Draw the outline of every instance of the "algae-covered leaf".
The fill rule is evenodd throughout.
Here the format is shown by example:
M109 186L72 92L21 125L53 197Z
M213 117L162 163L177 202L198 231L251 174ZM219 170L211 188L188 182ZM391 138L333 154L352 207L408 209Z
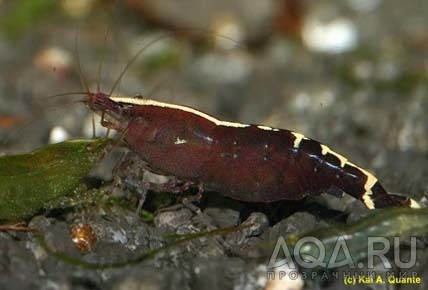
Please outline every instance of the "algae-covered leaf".
M0 220L7 221L21 220L33 215L48 205L52 205L57 200L59 201L64 195L72 193L75 188L80 184L81 179L85 177L104 154L107 145L110 144L110 139L105 139L83 140L77 140L67 141L43 147L27 154L13 155L0 157Z

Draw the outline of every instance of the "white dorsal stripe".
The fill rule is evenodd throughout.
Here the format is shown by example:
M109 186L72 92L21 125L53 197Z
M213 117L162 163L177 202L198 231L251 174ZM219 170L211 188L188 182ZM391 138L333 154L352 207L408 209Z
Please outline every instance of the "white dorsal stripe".
M308 138L307 138L303 135L299 133L293 132L290 133L295 137L295 138L293 146L295 148L299 148L300 142L304 139L308 140Z
M321 150L322 155L331 154L339 159L342 169L345 165L351 166L358 169L365 175L366 175L367 179L364 185L364 194L362 195L362 199L365 205L370 209L374 209L375 207L372 197L373 193L372 188L377 181L377 178L373 174L349 161L348 159L332 150L327 146L323 144L320 144ZM302 139L308 139L302 135L298 133L292 132L292 133L296 138L294 142L294 146L299 145Z
M367 179L364 186L365 193L363 194L362 199L366 206L370 209L374 209L375 207L374 203L371 196L372 196L373 192L372 193L372 188L376 183L378 181L376 177L372 174L366 170L348 161L347 160L346 164L353 167L357 168L367 176Z
M232 122L223 121L219 120L214 117L202 112L192 108L184 106L168 103L161 102L149 99L144 99L128 97L108 97L113 101L128 104L146 106L155 106L164 108L168 108L175 109L195 114L219 126L235 127L239 127L243 128L248 127L251 125Z
M410 208L412 208L417 209L422 208L420 204L416 201L412 199L410 199Z
M279 131L279 129L274 128L266 126L260 125L256 126L260 129L270 131Z
M321 150L322 155L325 155L329 153L333 155L334 156L339 159L340 163L340 165L342 168L347 164L351 165L351 163L348 163L348 159L343 156L333 151L327 146L323 144L321 144L321 146L322 152Z
M362 200L364 204L365 204L368 209L375 209L375 205L371 196L373 195L372 190L368 190L370 191L366 191L362 197Z
M363 194L362 199L365 205L370 209L374 209L375 207L372 197L373 191L372 193L372 188L376 183L378 181L376 177L372 174L366 170L348 161L347 160L346 164L353 167L357 168L367 176L367 179L364 186L365 193Z
M364 188L365 191L362 197L362 199L365 204L368 208L373 209L374 207L374 203L371 197L373 193L371 189L377 181L377 179L373 174L349 161L343 156L331 150L328 146L321 144L322 151L322 155L326 155L328 152L338 158L341 164L339 165L343 168L346 165L354 167L361 171L365 176L366 174L367 179L365 183Z

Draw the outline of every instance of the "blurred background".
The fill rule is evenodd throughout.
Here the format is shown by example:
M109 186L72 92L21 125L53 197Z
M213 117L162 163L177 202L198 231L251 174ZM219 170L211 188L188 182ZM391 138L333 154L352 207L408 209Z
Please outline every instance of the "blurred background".
M43 145L73 138L93 138L92 113L79 102L83 95L52 96L64 93L83 92L85 82L94 92L99 85L103 92L124 95L141 95L148 98L190 106L229 121L260 124L296 131L320 141L360 166L373 172L388 191L405 194L427 203L428 187L428 0L368 0L125 0L121 1L79 0L0 0L0 155L27 152ZM245 245L238 244L244 255L218 247L208 239L199 246L178 250L157 260L116 270L85 271L49 258L25 235L4 235L0 244L0 268L6 289L166 289L174 288L227 289L224 285L235 285L235 289L259 289L262 281L257 276L254 259L242 259L251 256ZM189 210L179 210L155 216L155 227L141 222L133 209L108 212L107 216L91 209L89 220L101 234L97 252L84 256L90 261L123 261L148 248L159 248L165 229L162 225L178 225L177 229L197 229L198 222ZM252 214L264 210L270 213L298 212L276 224L264 233L269 235L293 233L325 223L325 219L305 208L295 209L292 202L281 207L266 205L249 207ZM56 248L65 250L71 244L67 225L84 211L57 219L35 216L30 225L43 225ZM204 212L220 221L218 225L223 227L237 224L249 215L222 202L210 204ZM417 273L427 282L426 251L418 255ZM358 289L397 289L388 284L362 285ZM346 208L346 201L329 197L327 201ZM139 52L141 52L118 83L119 76ZM338 280L328 289L342 289L343 282ZM111 178L111 170L101 175L100 182ZM414 289L416 285L398 285L399 289ZM268 219L256 222L268 226ZM99 125L96 133L105 134ZM261 237L253 237L248 246ZM317 213L327 212L328 205ZM359 207L350 205L357 214ZM424 281L418 288L426 289Z
M421 0L404 1L362 0L311 1L285 0L184 0L135 0L113 1L79 0L0 0L0 152L5 153L28 151L44 144L77 137L92 138L91 113L78 101L81 96L47 97L56 94L82 91L81 79L85 79L93 91L100 84L102 91L109 92L123 69L145 44L159 38L143 51L126 73L114 92L123 95L141 95L158 100L191 106L230 121L261 124L293 130L320 141L363 167L373 171L391 192L412 192L420 196L427 190L428 102L428 2ZM99 78L97 73L100 62L102 66Z

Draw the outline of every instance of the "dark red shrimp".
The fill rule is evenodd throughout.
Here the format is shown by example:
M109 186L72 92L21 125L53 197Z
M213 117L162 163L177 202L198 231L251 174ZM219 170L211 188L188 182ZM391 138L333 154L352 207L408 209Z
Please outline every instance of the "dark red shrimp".
M362 201L368 209L396 206L418 207L418 203L407 197L387 193L374 175L349 161L319 142L292 131L257 125L250 125L224 121L192 108L175 104L165 103L139 97L113 97L99 92L88 94L84 101L89 108L104 117L103 125L123 133L123 139L129 148L137 153L148 165L155 172L174 176L183 181L190 181L234 199L250 202L271 202L281 200L295 200L324 193L340 196L345 192Z
M250 202L270 202L282 200L295 200L324 193L340 196L345 192L362 201L368 209L396 206L419 207L418 203L406 196L388 194L373 174L350 162L345 158L319 142L292 131L259 125L252 125L223 121L190 107L156 101L139 97L113 97L113 92L129 67L146 48L156 42L172 35L163 35L142 47L127 64L119 76L108 94L102 93L99 86L101 63L98 72L98 81L97 92L91 93L83 78L86 97L82 101L93 111L102 116L102 126L119 131L128 147L139 155L153 172L173 176L187 184L191 182L207 189L219 192L226 196L239 200Z

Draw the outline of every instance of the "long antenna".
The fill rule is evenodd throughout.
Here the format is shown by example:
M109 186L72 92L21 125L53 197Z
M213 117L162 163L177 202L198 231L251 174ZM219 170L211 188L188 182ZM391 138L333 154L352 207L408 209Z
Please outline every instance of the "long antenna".
M72 95L85 95L89 92L81 91L76 91L74 92L69 92L61 93L57 94L44 97L40 98L44 100L47 99L56 98L56 97Z
M102 52L100 59L100 60L97 73L97 92L100 92L100 81L101 77L102 65L104 60L105 54L105 48ZM105 32L103 43L103 47L106 48L106 45L110 29L110 25L108 25Z
M81 84L84 90L86 90L86 94L88 94L90 92L88 84L86 79L83 73L83 69L82 71L80 56L78 48L78 33L77 30L74 39L74 49L77 61L77 67L80 79Z
M169 37L169 34L165 35L163 35L156 38L148 43L138 50L138 51L131 59L127 64L120 74L119 76L113 85L109 93L109 95L112 95L117 86L123 77L130 67L136 60L144 50L158 41L167 37Z
M216 32L208 30L192 28L193 29L181 29L158 37L148 43L138 50L137 52L131 59L125 67L120 74L118 78L113 85L109 93L109 96L111 96L115 90L118 84L121 80L130 67L132 65L145 49L146 49L157 42L165 38L172 37L176 36L185 32L197 32L214 35L217 37L223 38L234 42L238 44L238 48L240 46L239 42L227 36L218 34Z

